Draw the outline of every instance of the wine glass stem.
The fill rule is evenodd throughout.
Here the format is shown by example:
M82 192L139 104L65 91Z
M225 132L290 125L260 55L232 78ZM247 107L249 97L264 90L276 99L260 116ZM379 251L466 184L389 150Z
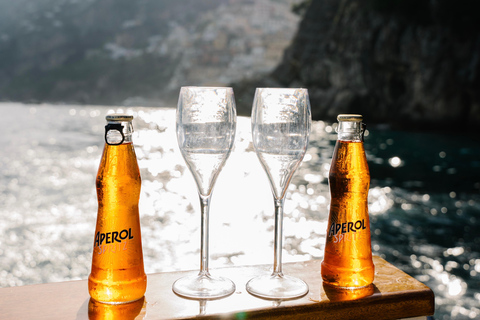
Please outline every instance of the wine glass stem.
M210 201L211 195L205 196L200 194L201 214L201 250L200 271L200 275L208 275L208 269L209 251L208 253L209 247L209 215Z
M283 212L284 198L280 199L275 199L275 218L274 253L274 258L273 275L277 275L282 276L282 263L283 229Z

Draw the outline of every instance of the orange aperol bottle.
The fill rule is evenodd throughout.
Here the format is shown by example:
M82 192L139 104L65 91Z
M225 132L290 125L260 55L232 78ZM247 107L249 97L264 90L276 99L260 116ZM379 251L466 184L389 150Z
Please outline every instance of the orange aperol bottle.
M105 128L105 145L96 180L96 184L98 203L98 211L94 242L91 273L88 279L88 287L91 297L98 302L115 304L131 302L142 298L146 290L147 281L144 267L138 203L140 195L141 179L138 165L131 137L133 130L132 122L133 116L122 114L112 114L106 116L107 124Z
M322 278L325 284L341 288L358 288L370 285L374 279L374 266L372 258L370 225L368 211L368 194L370 182L370 175L363 144L363 124L361 115L338 115L338 139L336 143L329 174L329 181L331 200L326 239L324 259L321 268Z

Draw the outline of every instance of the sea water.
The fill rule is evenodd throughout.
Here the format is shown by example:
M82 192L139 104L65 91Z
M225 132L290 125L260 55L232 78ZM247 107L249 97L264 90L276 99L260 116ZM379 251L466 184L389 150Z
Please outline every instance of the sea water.
M369 196L373 252L427 285L434 291L436 302L435 319L474 319L480 317L480 151L478 137L449 133L413 133L374 128L367 132L365 144L372 180ZM34 105L3 103L0 107L1 116L0 155L0 287L16 286L87 278L90 271L97 207L95 179L103 147L105 115L120 108L92 106L56 105ZM194 181L179 151L175 134L175 108L130 108L122 110L134 114L134 143L142 177L140 208L145 267L147 273L199 269L200 226L199 201ZM235 265L273 264L273 199L267 176L253 150L249 117L238 117L235 146L214 186L210 215L210 268ZM314 120L307 154L293 178L286 195L284 226L284 262L322 259L330 198L327 179L336 136L334 124Z

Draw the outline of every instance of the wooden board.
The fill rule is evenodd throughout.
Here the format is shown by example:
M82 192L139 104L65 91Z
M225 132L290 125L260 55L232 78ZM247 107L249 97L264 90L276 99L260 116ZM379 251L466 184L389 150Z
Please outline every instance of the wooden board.
M171 288L174 281L187 274L195 274L195 271L162 273L148 275L147 291L144 299L134 303L114 306L101 304L91 301L88 293L86 280L5 288L0 288L0 319L30 320L41 319L81 320L86 319L195 319L200 317L207 319L286 319L394 319L432 315L434 311L434 294L429 288L375 255L374 260L376 268L374 286L360 292L341 292L329 290L323 287L320 272L321 260L283 264L284 274L297 276L306 281L310 289L309 293L303 297L295 300L281 301L264 300L250 295L245 289L246 282L253 277L262 274L268 274L271 266L249 266L226 268L211 270L211 274L229 277L236 285L236 292L225 298L217 300L203 301L184 299L174 294Z

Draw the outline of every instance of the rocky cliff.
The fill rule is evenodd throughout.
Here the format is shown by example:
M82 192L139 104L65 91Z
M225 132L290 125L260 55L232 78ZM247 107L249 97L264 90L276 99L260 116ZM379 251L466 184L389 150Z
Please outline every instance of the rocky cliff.
M281 61L284 49L290 44L297 28L300 17L292 12L290 6L295 0L146 0L139 1L122 0L0 0L0 101L43 102L85 104L175 106L180 86L185 85L225 85L243 78L271 72Z
M294 40L284 55L283 61L269 77L235 84L240 113L249 114L249 105L245 102L253 100L253 86L305 87L309 89L313 118L334 121L338 113L359 113L364 115L368 123L382 123L402 128L462 130L476 128L480 123L480 21L476 16L480 9L479 1L377 0L313 0L308 2L305 15Z

